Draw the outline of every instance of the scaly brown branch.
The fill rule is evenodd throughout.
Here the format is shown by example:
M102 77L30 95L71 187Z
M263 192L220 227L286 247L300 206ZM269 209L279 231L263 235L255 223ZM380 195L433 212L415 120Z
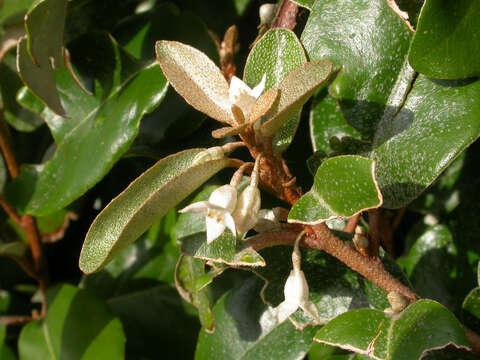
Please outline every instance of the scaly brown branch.
M298 5L288 0L283 0L278 9L275 17L272 22L271 28L284 28L292 30L296 27L296 19L298 11Z

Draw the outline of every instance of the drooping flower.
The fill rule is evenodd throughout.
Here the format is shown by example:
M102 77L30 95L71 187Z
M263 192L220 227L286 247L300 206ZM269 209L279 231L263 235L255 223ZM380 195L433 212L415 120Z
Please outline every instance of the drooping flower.
M236 229L232 214L236 206L237 200L237 191L235 187L231 185L224 185L213 191L208 200L194 203L179 211L181 213L200 213L206 215L206 225L207 243L210 243L221 235L227 227L236 236Z
M301 263L301 256L298 245L299 241L303 235L303 231L297 238L295 243L294 250L292 253L292 259L293 267L285 284L284 291L285 300L277 307L277 317L279 322L283 322L300 307L303 311L313 318L317 324L321 324L321 320L317 308L313 302L309 301L309 288L304 274L300 267Z
M257 186L248 185L245 189L241 194L239 198L235 209L232 215L234 219L238 233L242 234L246 232L254 227L258 220L258 214L260 209L261 203L260 191Z

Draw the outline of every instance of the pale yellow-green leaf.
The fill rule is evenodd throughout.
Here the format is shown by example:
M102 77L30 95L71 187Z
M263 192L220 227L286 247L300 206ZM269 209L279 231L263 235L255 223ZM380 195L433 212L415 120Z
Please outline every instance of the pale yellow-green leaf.
M156 52L157 60L165 76L174 88L191 106L212 118L225 123L231 123L231 114L229 96L229 85L219 69L212 60L207 57L204 53L192 47L179 42L162 40L156 43Z
M167 157L158 162L129 185L123 192L110 202L96 218L88 231L80 256L79 264L82 271L86 273L92 273L100 269L123 249L135 240L168 211L191 193L213 175L228 165L230 161L228 158L203 162L197 165L191 166L193 159L202 149L194 149L181 152Z
M279 90L276 88L270 88L258 98L250 114L249 122L254 122L267 113L273 105L278 96Z

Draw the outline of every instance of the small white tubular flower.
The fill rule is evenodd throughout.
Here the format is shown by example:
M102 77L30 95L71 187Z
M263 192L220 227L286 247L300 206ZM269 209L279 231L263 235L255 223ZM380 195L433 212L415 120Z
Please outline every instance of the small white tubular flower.
M232 105L236 105L243 111L244 117L248 122L250 113L254 106L256 101L263 92L265 88L266 78L266 74L264 74L260 83L252 89L247 85L240 79L234 76L231 80L229 90L229 99Z
M213 191L208 200L209 201L201 201L190 205L179 211L181 213L201 213L206 215L206 225L207 243L210 243L221 235L227 227L235 237L236 231L235 223L231 214L235 209L237 201L237 191L235 187L231 185L224 185Z
M239 197L236 207L232 215L235 221L236 227L239 234L242 234L253 228L257 222L258 218L258 214L260 209L261 203L261 199L260 192L258 187L252 185L248 185Z
M315 320L315 323L320 324L321 320L314 302L309 301L309 288L304 274L300 267L301 260L300 253L298 246L299 241L303 235L303 231L297 238L292 255L293 269L290 273L285 284L284 291L285 300L277 307L277 318L280 323L284 321L300 307L301 309Z

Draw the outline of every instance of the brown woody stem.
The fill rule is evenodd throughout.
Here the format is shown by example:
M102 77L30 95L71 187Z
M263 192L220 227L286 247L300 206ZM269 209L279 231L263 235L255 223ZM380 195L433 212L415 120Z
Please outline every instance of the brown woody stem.
M48 278L46 270L46 264L43 252L42 245L37 227L33 216L26 214L19 218L19 216L11 205L7 203L3 197L0 198L0 204L10 217L20 225L26 232L33 260L36 277L40 288L44 295L48 284ZM2 109L0 109L0 149L4 157L10 175L12 179L18 177L20 173L20 169L16 160L12 145L9 129L4 119ZM45 301L42 302L42 315L45 313L46 309Z
M275 17L272 22L271 28L286 28L292 30L296 27L296 18L298 11L298 5L288 0L283 0L279 7Z
M338 238L327 228L325 224L321 224L310 227L313 231L313 236L307 237L305 241L310 247L323 250L333 256L345 263L349 267L373 282L387 292L395 291L405 296L411 302L418 300L418 296L410 289L401 283L388 272L385 269L379 258L368 258L363 256Z
M349 219L347 224L344 230L343 231L347 233L352 234L355 232L355 229L359 221L361 215L360 213L356 215L355 215Z

